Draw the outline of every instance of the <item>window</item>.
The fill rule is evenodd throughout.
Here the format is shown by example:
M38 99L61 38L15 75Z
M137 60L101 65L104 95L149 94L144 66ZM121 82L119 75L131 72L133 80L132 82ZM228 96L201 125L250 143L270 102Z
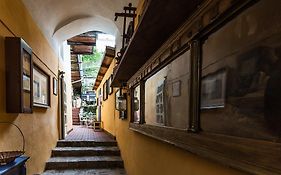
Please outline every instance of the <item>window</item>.
M140 122L140 99L141 95L140 92L141 94L140 89L140 85L138 85L135 89L134 87L133 94L133 101L132 105L133 104L132 106L133 110L132 108L133 114L133 122L138 123Z
M189 93L190 71L190 51L187 51L159 71L151 77L145 82L145 118L146 124L173 127L181 129L187 129L188 125L189 113Z
M209 36L202 46L202 70L201 93L201 107L200 118L203 131L252 138L271 140L281 139L281 131L280 125L281 107L281 25L280 21L281 15L280 7L281 3L276 4L275 0L269 0L260 2L240 15L220 29Z
M226 1L215 1L207 8L202 10L197 20L187 22L196 24L210 20L207 28L199 28L194 39L189 41L190 50L183 54L161 69L153 67L155 56L150 60L136 77L144 75L149 77L141 80L141 96L143 107L141 107L142 117L145 117L145 124L130 123L130 129L167 143L170 143L195 154L210 158L221 163L250 173L271 174L280 174L281 170L280 154L281 140L281 45L281 25L280 21L281 15L281 1L270 0L264 1L255 1L247 0L233 2L226 11L220 11L219 5L213 4L222 4ZM163 51L164 62L177 56L178 52L171 52L171 46L164 44L165 48L160 47L159 52ZM195 28L186 29L182 27L179 31L188 31ZM196 133L186 132L187 125L191 131ZM149 72L152 68L152 74L146 75L145 71ZM176 40L178 36L172 35L172 39ZM168 58L166 53L172 53ZM219 10L218 14L212 12ZM189 104L189 96L192 101Z
M108 91L107 84L108 84L106 80L103 85L103 99L105 102L108 98Z

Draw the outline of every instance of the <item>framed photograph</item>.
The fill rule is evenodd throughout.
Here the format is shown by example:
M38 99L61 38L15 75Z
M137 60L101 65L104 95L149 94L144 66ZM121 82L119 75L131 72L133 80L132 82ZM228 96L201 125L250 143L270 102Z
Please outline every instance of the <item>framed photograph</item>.
M4 44L5 42L5 70L6 80L4 84L6 91L6 113L32 113L33 101L33 72L32 49L22 38L18 37L5 37Z
M34 106L39 107L50 107L50 76L37 66L34 66L33 71L33 98Z
M222 108L225 106L225 102L226 82L226 71L227 70L223 69L216 72L210 74L202 78L201 83L201 104L200 108L203 109Z
M23 49L23 53L22 55L23 61L22 65L23 63L23 88L25 91L29 91L31 90L30 86L31 82L30 83L31 69L31 56L28 52Z
M180 81L173 82L172 85L172 93L173 97L177 97L181 96L181 81L179 80Z
M103 85L103 101L107 100L108 98L107 84L108 84L106 80Z
M53 78L53 94L57 96L58 92L58 81L54 76Z
M113 79L113 75L111 73L111 75L107 81L108 83L107 87L108 85L108 93L110 96L113 92L113 87L111 87L112 79Z

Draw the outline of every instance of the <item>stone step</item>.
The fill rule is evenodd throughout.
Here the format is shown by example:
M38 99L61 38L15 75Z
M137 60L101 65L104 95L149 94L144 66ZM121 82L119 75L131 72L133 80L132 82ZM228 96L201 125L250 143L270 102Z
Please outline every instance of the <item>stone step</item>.
M126 173L124 169L86 169L80 170L76 169L78 170L50 170L46 171L41 175L126 175Z
M99 141L101 142L93 141L68 141L62 140L57 142L57 147L87 147L104 146L117 146L117 142L115 141L104 141L106 142Z
M46 164L45 170L52 170L69 169L73 170L74 169L103 169L120 168L124 168L123 162L120 156L93 156L89 157L83 156L85 157L53 157L48 160Z
M95 147L57 147L52 150L52 157L63 157L82 156L120 156L120 151L117 146L112 147L108 146L104 147L105 146L99 146Z

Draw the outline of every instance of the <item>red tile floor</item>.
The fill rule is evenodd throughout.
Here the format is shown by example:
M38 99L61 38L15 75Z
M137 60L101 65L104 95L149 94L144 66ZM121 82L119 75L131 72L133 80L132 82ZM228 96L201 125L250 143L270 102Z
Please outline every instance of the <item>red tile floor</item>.
M94 129L93 128L88 126L89 127L82 125L74 126L73 131L72 131L66 136L65 140L72 141L102 141L100 142L109 141L114 141L114 139L110 136L104 132L102 131L94 131Z

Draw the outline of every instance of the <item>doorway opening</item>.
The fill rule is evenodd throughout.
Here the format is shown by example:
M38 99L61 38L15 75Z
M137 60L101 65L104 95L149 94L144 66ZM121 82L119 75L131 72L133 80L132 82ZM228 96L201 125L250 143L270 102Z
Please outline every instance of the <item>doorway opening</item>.
M101 94L96 94L93 89L96 78L98 73L101 66L102 60L104 56L106 46L115 47L115 37L98 31L91 31L72 37L66 41L70 59L70 69L69 71L71 75L71 83L69 88L66 82L65 89L71 89L71 93L66 93L67 95L71 94L70 98L72 109L68 109L64 107L60 108L64 111L61 114L62 127L65 131L63 135L65 136L76 126L83 127L87 127L91 128L95 120L96 121L101 121L101 110L98 110L102 107L100 101L96 101L96 96L99 96ZM64 105L65 101L61 100L61 106L68 106ZM69 97L64 97L64 99L69 99ZM64 96L62 91L61 93L62 97Z

